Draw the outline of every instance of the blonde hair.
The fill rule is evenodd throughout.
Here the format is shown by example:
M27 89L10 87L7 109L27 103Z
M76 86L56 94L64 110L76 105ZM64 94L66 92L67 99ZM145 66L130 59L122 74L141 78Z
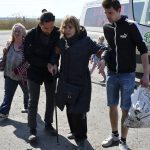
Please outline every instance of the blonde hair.
M80 31L80 27L79 20L74 16L66 16L63 20L61 24L60 29L61 37L62 37L66 36L64 34L64 27L70 24L74 26L76 31L76 33L77 35Z
M12 29L12 33L11 42L14 42L14 33L16 28L19 27L21 28L22 35L23 41L26 35L26 30L25 26L20 23L17 23L13 25Z

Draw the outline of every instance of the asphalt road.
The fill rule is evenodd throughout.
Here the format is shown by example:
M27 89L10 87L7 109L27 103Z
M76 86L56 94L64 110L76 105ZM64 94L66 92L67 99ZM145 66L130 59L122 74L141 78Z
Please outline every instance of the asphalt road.
M68 123L67 122L65 109L62 113L59 109L58 114L59 136L59 145L56 141L56 137L52 136L44 131L44 122L43 122L45 107L45 91L43 85L41 88L40 100L39 103L37 119L37 125L38 143L28 143L29 129L27 126L27 114L20 113L23 106L23 101L22 92L19 86L17 90L13 100L11 110L9 115L9 119L0 119L0 150L76 150L76 145L74 141L69 141L66 136L69 131ZM108 114L108 109L106 105L106 98L105 85L101 85L99 81L102 80L96 70L92 76L92 92L91 107L90 111L87 116L88 120L88 131L87 150L118 150L117 146L105 149L101 147L101 143L111 132ZM135 150L150 150L150 141L149 143L150 135L150 129L130 129L129 132L127 141L130 149ZM0 72L0 104L2 103L4 94L4 83L3 72ZM9 36L9 32L4 32L0 32L0 44L4 45ZM55 116L54 118L54 127L55 125ZM120 114L119 118L121 116L121 112ZM120 127L120 122L118 126Z

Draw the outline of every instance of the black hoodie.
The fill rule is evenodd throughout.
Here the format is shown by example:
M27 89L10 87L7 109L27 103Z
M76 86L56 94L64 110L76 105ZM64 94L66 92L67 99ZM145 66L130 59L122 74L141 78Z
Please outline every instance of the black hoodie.
M141 55L145 53L147 53L147 48L143 40L139 30L136 23L134 21L128 20L126 16L121 16L121 17L117 22L110 24L105 24L103 28L104 30L104 34L110 48L109 51L105 51L105 53L104 57L107 63L108 69L108 71L112 71L118 73L126 73L135 72L136 64L136 47L137 47Z

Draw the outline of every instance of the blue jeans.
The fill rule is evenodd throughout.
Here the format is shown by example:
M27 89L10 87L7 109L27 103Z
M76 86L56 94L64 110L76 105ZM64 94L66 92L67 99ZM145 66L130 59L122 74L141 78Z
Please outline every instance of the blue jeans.
M108 73L106 85L107 93L107 105L110 106L114 105L118 105L119 101L119 97L121 97L120 107L124 110L129 110L131 106L131 94L133 93L135 84L135 73L117 73L112 72Z
M24 108L27 109L28 105L29 96L28 93L28 89L27 85L24 85L21 81L17 81L13 80L8 77L6 77L5 80L4 91L5 89L4 97L3 101L0 107L0 113L6 114L10 114L9 113L11 106L12 100L18 85L20 86L23 92L24 96Z

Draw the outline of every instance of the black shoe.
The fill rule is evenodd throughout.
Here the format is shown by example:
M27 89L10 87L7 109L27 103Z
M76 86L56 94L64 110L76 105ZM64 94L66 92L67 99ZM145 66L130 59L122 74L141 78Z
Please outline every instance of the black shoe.
M55 130L51 123L45 123L45 130L49 132L51 134L55 136L57 135L57 133L56 128Z
M75 139L75 138L74 134L70 132L69 134L68 132L67 138L70 140Z
M36 129L30 129L30 135L28 139L30 142L33 142L37 140L36 133Z
M28 110L29 109L25 108L21 110L21 113L28 113Z
M85 140L78 140L80 141L75 140L77 144L78 148L77 146L77 150L86 150L86 144Z
M1 119L5 119L8 118L8 114L6 114L0 113L0 117Z

